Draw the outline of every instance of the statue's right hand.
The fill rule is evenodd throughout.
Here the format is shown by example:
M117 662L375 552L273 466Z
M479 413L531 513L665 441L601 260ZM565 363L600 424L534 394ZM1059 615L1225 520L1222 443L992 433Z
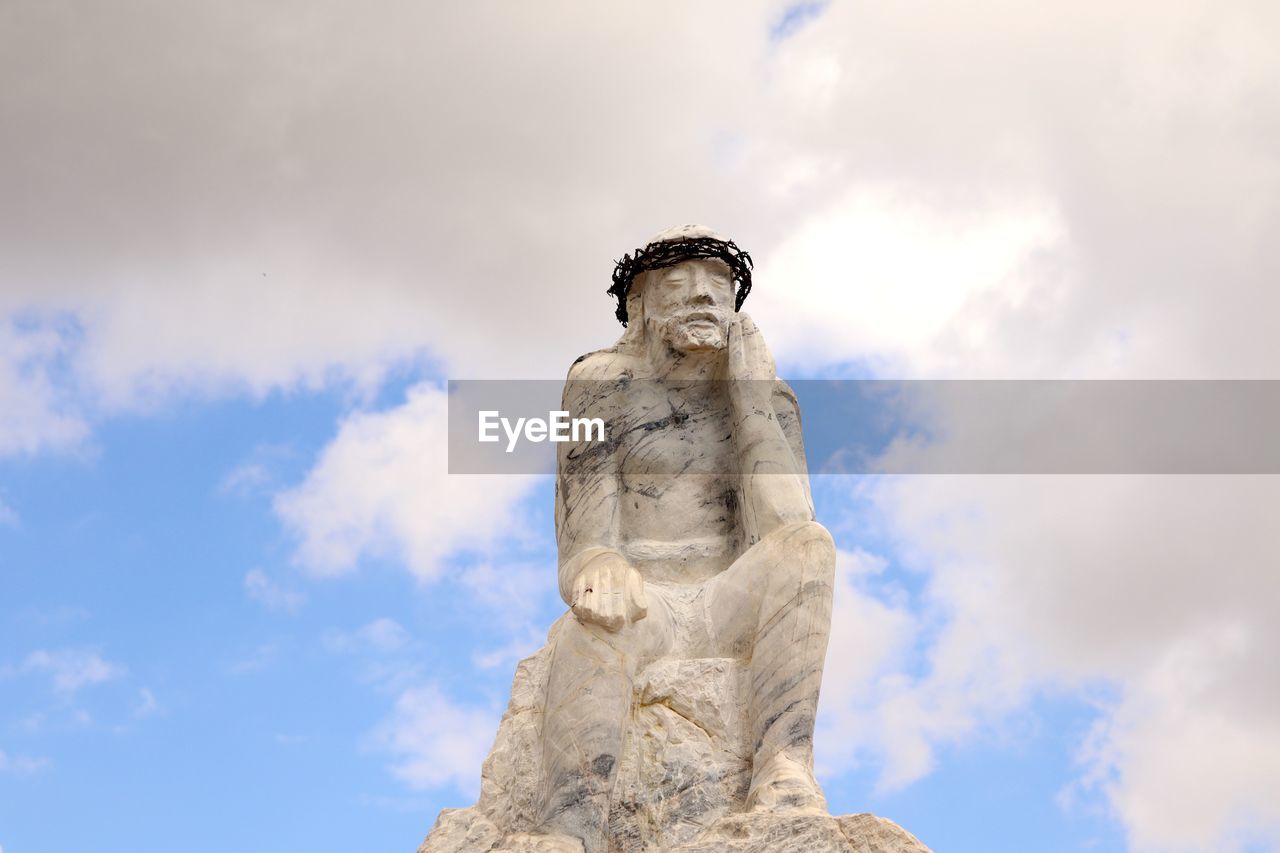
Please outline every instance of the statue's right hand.
M638 621L647 615L647 598L642 577L619 553L603 553L590 561L579 574L575 582L572 609L579 621L600 625L610 631L617 631L625 625Z

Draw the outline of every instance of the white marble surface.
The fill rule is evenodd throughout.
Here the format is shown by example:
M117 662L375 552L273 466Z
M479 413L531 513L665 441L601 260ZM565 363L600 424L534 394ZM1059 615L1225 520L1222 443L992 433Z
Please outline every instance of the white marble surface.
M475 808L443 812L421 851L840 850L924 851L924 847L892 824L866 815L832 819L813 773L812 735L830 622L835 549L829 534L813 517L796 397L775 375L773 360L755 323L734 309L734 281L723 261L701 258L642 273L627 296L630 325L616 345L575 360L566 383L563 407L576 417L601 417L607 423L607 441L560 445L556 501L560 591L571 611L554 625L544 648L519 666L506 716L482 772L482 794ZM703 226L680 226L654 239L715 236Z
M927 847L892 822L866 814L840 817L745 814L740 811L750 779L750 744L745 736L742 693L748 687L742 662L729 659L706 659L689 661L663 660L648 666L637 681L632 732L621 752L616 799L611 807L611 850L632 851L828 851L867 853L927 853ZM472 808L444 811L419 853L479 853L485 851L583 850L582 845L556 847L550 839L518 836L535 828L540 792L535 758L539 753L542 704L551 643L519 665L510 704L489 757L483 765L481 800ZM561 626L559 622L551 631L551 642Z

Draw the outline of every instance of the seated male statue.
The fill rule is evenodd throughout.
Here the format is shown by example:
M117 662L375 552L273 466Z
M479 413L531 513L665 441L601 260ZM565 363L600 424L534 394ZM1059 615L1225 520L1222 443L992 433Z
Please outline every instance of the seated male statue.
M626 331L615 346L580 358L570 369L563 407L575 417L600 417L606 421L606 440L560 444L556 509L560 592L574 614L554 637L543 720L543 799L535 833L539 850L606 851L610 803L638 671L657 658L737 658L749 672L747 708L753 756L746 811L826 814L826 803L813 774L813 731L830 622L835 549L828 531L814 520L795 396L775 375L774 364L757 326L739 309L751 285L751 259L730 241L699 225L669 229L617 265L612 292Z

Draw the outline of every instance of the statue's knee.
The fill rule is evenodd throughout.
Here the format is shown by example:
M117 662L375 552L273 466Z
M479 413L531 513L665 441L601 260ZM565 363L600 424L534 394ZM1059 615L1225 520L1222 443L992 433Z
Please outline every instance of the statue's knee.
M783 526L765 539L773 539L778 546L789 552L803 551L811 560L834 568L836 550L834 541L828 530L816 521L794 523Z
M815 522L797 522L778 528L756 545L756 558L750 563L754 568L751 576L758 579L762 593L766 598L773 596L793 597L796 584L812 588L812 592L823 598L829 598L834 582L835 557L836 553L834 541L826 528Z
M835 544L832 536L825 526L815 521L801 523L800 537L806 542L816 546L823 556L833 561L835 556Z

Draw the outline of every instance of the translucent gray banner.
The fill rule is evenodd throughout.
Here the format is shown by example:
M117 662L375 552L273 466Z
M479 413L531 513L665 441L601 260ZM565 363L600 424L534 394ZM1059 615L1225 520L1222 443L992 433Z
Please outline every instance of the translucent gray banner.
M516 380L450 380L448 469L451 474L538 474L554 472L557 451L612 454L621 473L648 447L642 461L646 473L662 472L663 458L649 438L656 430L708 446L714 470L702 473L738 475L732 441L733 398L771 399L798 452L803 452L811 475L849 474L1280 474L1280 380L1196 381L980 381L798 380L786 386L765 383L745 394L727 382L675 382L624 379L601 383ZM668 474L687 469L688 453L672 454ZM792 394L800 407L802 427L789 423Z

